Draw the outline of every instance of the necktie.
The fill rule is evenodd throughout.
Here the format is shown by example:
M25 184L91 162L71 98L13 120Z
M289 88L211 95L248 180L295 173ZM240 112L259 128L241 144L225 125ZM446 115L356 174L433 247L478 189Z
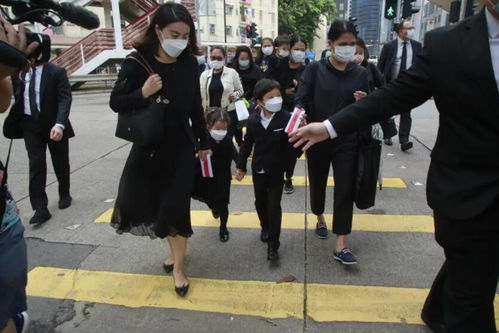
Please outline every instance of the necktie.
M407 42L405 41L404 40L403 45L401 60L401 63L399 73L399 76L401 72L406 70L407 68Z
M31 115L35 120L38 119L39 113L39 111L36 103L37 99L35 88L36 80L36 69L37 68L33 67L29 85L29 95L30 107Z

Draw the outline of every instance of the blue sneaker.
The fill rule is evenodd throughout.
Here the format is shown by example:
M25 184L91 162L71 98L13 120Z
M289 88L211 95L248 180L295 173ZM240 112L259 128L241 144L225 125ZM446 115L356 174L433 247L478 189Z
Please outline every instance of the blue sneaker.
M327 239L328 235L328 231L327 226L325 222L319 222L316 224L316 228L315 233L318 238L323 239Z
M26 333L27 331L28 326L29 322L29 318L27 312L23 312L21 313L16 315L11 319L13 320L16 327L16 329L17 333Z
M333 251L333 258L343 264L348 265L353 265L357 264L357 261L355 257L351 251L347 248L343 248L340 252Z

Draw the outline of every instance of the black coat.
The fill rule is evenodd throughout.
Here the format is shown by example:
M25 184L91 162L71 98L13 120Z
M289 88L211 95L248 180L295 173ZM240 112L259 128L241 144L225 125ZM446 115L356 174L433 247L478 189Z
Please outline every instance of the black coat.
M392 81L392 68L394 63L396 59L398 48L398 37L390 42L384 45L379 58L378 63L378 68L384 76L387 82ZM416 58L422 51L422 44L416 41L411 40L413 60L412 58L413 65Z
M439 214L455 219L467 219L475 217L490 207L499 196L499 94L494 75L485 16L484 11L454 26L436 30L427 34L422 54L417 58L414 66L389 84L377 90L372 94L329 118L338 134L344 135L361 127L410 110L420 105L433 96L440 115L440 123L436 143L431 155L432 160L429 170L427 184L427 196L429 205Z
M293 148L288 141L288 136L284 131L291 116L289 112L280 111L275 114L266 130L261 124L261 117L260 112L256 112L250 115L248 122L243 144L240 149L238 162L236 167L246 172L247 168L247 160L253 149L252 170L255 173L263 169L268 174L282 174L292 155L301 156L301 150Z
M75 133L69 120L69 116L72 102L71 86L70 86L66 70L63 68L50 63L45 63L43 69L40 85L40 112L38 122L39 128L41 132L46 138L50 138L50 131L56 123L65 125L64 136L68 138L74 137ZM22 131L20 128L20 122L22 121L24 113L24 98L25 84L19 80L18 76L13 76L12 79L14 91L15 102L11 108L9 117L14 121L9 122L4 125L19 128L19 134L18 138L22 138Z
M177 65L175 69L175 82L163 82L164 85L169 84L175 84L178 91L182 91L181 97L183 103L177 103L182 117L182 122L185 132L195 147L204 150L209 149L209 135L206 128L201 101L199 82L199 68L196 59L185 52L177 59ZM147 72L139 64L132 60L127 59L123 64L119 74L118 79L111 93L110 102L111 109L116 112L126 112L138 108L147 106L152 100L143 98L142 91L142 87L148 77ZM136 56L136 51L131 54Z

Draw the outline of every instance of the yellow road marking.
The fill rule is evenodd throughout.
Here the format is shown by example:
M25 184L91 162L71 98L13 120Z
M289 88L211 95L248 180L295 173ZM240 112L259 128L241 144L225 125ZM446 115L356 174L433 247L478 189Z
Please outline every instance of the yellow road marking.
M392 188L403 189L407 188L406 183L400 178L383 178L383 188ZM240 182L234 179L232 182L232 185L247 185L245 186L253 185L252 176L249 175L244 177L244 179ZM293 184L296 186L305 186L305 176L294 176L293 179ZM328 186L334 186L334 181L333 177L328 177Z
M179 298L174 294L172 277L99 271L75 270L46 267L35 267L29 274L27 292L29 296L71 300L124 306L131 308L147 307L180 309L185 310L255 316L270 318L303 318L304 296L302 283L288 283L278 284L274 282L223 280L190 278L190 291L185 299ZM318 322L360 322L421 324L420 312L428 291L428 289L322 284L307 284L307 314ZM495 304L495 315L499 320L499 301L496 295Z
M409 232L434 233L433 219L431 216L419 215L384 215L362 214L355 214L353 220L353 230L361 231L384 232ZM257 214L253 212L232 212L229 217L229 228L241 228L260 229L260 223ZM193 226L198 227L219 227L218 220L213 218L210 211L198 210L196 211L191 211L191 221ZM304 214L300 213L284 213L282 221L282 229L304 229ZM95 220L96 223L108 223L110 222L113 209L109 209ZM313 214L308 214L308 229L315 229L316 218ZM331 226L332 215L326 214L326 220L329 226Z

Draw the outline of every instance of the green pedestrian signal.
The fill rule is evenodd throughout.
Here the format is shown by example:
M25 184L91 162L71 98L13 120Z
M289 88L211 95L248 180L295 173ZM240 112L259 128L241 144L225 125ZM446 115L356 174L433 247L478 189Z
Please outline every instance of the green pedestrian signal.
M384 17L387 19L393 20L394 19L397 17L397 7L398 5L397 0L385 0L385 6Z

